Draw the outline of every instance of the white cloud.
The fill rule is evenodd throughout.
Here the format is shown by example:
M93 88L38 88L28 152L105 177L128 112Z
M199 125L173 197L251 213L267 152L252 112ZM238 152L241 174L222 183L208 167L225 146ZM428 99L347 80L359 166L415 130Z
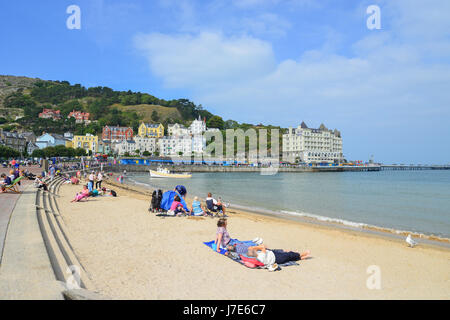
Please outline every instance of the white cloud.
M232 83L241 83L251 78L258 77L272 71L275 67L275 60L271 46L266 42L247 36L226 38L219 33L203 32L195 36L186 34L180 35L167 35L159 33L143 34L136 36L134 40L136 47L142 51L148 59L151 71L163 79L166 86L171 87L188 87L196 91L209 90L213 87L220 91L220 86Z
M211 32L178 35L158 34L141 35L135 38L136 43L148 59L151 71L162 79L167 86L191 90L193 100L226 118L233 118L240 121L296 125L302 120L318 125L323 122L331 126L345 127L365 135L367 139L375 140L370 134L387 130L401 134L410 133L409 148L413 148L414 142L413 136L418 127L434 130L438 127L442 128L450 116L450 67L449 58L450 48L448 19L446 15L450 10L439 10L422 1L391 2L382 8L383 30L369 32L361 38L354 41L345 55L337 53L335 41L340 35L331 30L331 38L316 49L304 52L297 57L276 62L273 48L269 42L249 36L233 37ZM423 17L420 12L432 14L432 18ZM253 28L264 32L264 24ZM247 4L255 4L258 0L248 0ZM385 135L386 144L390 140ZM421 25L413 25L415 21Z
M285 19L275 14L271 13L264 13L254 17L246 17L242 19L239 23L241 29L248 30L249 33L257 35L264 35L277 37L281 37L286 35L287 30L291 28L291 23Z

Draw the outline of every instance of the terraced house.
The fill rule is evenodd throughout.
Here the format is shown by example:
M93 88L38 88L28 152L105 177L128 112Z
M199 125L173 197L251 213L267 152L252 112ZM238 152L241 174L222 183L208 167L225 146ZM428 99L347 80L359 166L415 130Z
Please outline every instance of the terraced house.
M90 134L86 134L85 136L75 135L72 141L72 144L74 148L81 148L85 149L87 154L90 150L92 153L96 153L98 148L98 136Z
M160 138L164 136L164 126L160 123L156 124L142 123L141 124L138 129L138 136L143 137Z
M26 148L27 141L26 140L21 134L14 132L2 131L4 130L0 129L0 144L11 148L15 150L20 152L24 152Z
M112 142L110 143L115 143L120 142L126 140L132 140L133 136L133 129L130 127L109 126L105 126L103 129L102 136L102 140L106 140Z

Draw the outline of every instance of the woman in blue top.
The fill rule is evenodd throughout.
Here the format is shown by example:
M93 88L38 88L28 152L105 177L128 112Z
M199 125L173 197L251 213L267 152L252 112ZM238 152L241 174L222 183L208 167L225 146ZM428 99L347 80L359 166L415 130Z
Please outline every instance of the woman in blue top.
M199 200L197 196L195 196L192 204L191 211L192 215L197 216L201 216L206 215Z

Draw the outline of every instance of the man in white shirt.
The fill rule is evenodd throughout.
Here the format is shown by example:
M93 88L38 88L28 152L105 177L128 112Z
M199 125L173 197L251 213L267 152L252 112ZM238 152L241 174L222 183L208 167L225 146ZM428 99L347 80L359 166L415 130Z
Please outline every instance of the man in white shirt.
M225 217L225 206L220 202L213 198L211 193L208 193L208 198L207 196L206 201L207 209L213 212L218 212L222 211L222 212Z
M266 268L270 271L274 271L278 268L278 264L283 264L291 261L295 261L307 259L310 255L310 251L308 250L302 253L294 252L293 251L285 252L284 250L278 249L269 250L264 245L253 247L249 248L248 252L248 256L255 257L257 258L257 260L264 264Z
M88 184L88 188L89 192L93 192L92 191L94 187L94 183L95 177L94 171L92 171L88 178L89 180Z
M101 189L101 187L103 176L101 171L99 171L97 176L96 189Z

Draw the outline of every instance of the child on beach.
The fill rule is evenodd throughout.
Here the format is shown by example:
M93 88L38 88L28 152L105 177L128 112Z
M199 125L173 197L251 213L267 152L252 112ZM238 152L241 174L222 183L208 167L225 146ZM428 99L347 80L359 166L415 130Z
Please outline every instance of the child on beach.
M191 210L191 214L194 216L202 216L207 215L204 211L202 206L197 196L195 196L192 205Z
M179 196L177 195L176 195L173 202L172 203L171 208L170 206L170 211L173 211L176 216L178 213L182 213L186 214L186 210L184 209L182 203L179 201L181 200Z

